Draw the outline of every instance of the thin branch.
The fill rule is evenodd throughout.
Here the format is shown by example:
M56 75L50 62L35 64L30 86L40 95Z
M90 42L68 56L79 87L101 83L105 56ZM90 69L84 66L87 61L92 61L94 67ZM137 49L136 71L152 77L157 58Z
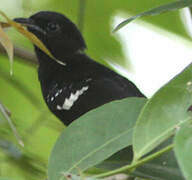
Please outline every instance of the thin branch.
M0 111L6 119L15 136L18 141L19 144L23 147L24 147L24 144L21 138L18 133L16 128L13 123L9 117L9 116L6 111L4 107L1 103L0 101Z
M15 46L14 49L14 55L22 60L24 60L25 64L26 62L31 64L32 65L37 65L37 59L34 53L33 53L22 48L18 47ZM1 44L0 46L0 53L7 54L3 47L2 46Z

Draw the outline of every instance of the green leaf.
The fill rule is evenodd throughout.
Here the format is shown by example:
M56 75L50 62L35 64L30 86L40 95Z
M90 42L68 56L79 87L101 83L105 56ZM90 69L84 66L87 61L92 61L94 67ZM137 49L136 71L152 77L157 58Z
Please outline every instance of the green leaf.
M83 171L109 157L116 152L132 143L132 131L139 113L142 107L147 100L143 98L129 98L119 101L115 101L98 108L88 113L73 123L67 128L64 131L57 141L50 158L48 170L48 176L50 180L58 180L62 173L78 173Z
M120 29L132 21L138 18L145 16L150 16L157 15L164 12L169 11L175 10L190 6L192 5L192 1L190 0L180 0L182 1L178 1L164 5L160 6L156 8L154 8L148 11L138 14L135 16L133 16L122 22L114 29L114 32Z
M0 180L11 180L11 179L4 177L0 177Z
M176 156L177 159L180 167L184 175L188 180L192 179L192 144L192 124L186 123L186 125L182 127L176 135L175 138L175 148L174 148Z
M169 137L174 134L175 130L183 123L191 118L188 112L188 108L192 105L192 65L190 65L181 73L172 80L166 85L157 92L148 102L144 107L137 121L133 136L134 160L137 160L150 151L162 142Z

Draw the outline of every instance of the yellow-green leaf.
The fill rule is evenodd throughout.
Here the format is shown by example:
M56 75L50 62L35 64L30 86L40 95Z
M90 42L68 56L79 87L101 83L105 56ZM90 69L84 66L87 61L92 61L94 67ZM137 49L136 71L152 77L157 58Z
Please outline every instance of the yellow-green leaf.
M8 18L4 12L0 11L0 15L1 15L7 20L8 24L9 24L13 27L19 32L29 39L30 41L38 47L50 57L59 63L65 65L65 64L55 58L42 42L32 33L28 31L20 24L15 22Z
M0 26L0 42L5 49L8 55L10 62L10 72L11 76L13 72L13 56L14 52L13 45L7 34L3 31L1 24Z
M12 26L8 23L4 22L0 22L0 24L2 28L7 28Z

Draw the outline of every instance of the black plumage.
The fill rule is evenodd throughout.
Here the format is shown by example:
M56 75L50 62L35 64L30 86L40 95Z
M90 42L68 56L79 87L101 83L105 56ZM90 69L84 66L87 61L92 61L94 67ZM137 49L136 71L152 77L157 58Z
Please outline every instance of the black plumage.
M29 31L36 35L46 46L50 51L54 57L64 64L61 64L52 59L38 48L35 45L35 50L39 63L38 74L44 99L49 108L65 125L69 125L71 122L90 110L102 105L111 101L133 96L138 97L144 97L144 96L133 83L106 67L94 61L84 53L86 46L83 38L80 32L75 25L71 21L61 14L55 12L43 11L33 15L29 18L16 18L15 21L26 25Z

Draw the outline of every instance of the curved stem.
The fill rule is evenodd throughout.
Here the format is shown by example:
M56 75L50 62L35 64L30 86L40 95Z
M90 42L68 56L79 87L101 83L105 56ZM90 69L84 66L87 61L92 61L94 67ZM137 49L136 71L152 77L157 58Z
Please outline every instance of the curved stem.
M147 162L156 158L166 152L170 151L174 146L173 144L170 145L164 148L157 152L153 153L153 154L146 157L129 165L124 166L118 169L113 170L105 173L103 173L93 176L95 178L103 178L105 177L114 175L118 173L122 173L126 171L129 171L137 167L142 165Z

